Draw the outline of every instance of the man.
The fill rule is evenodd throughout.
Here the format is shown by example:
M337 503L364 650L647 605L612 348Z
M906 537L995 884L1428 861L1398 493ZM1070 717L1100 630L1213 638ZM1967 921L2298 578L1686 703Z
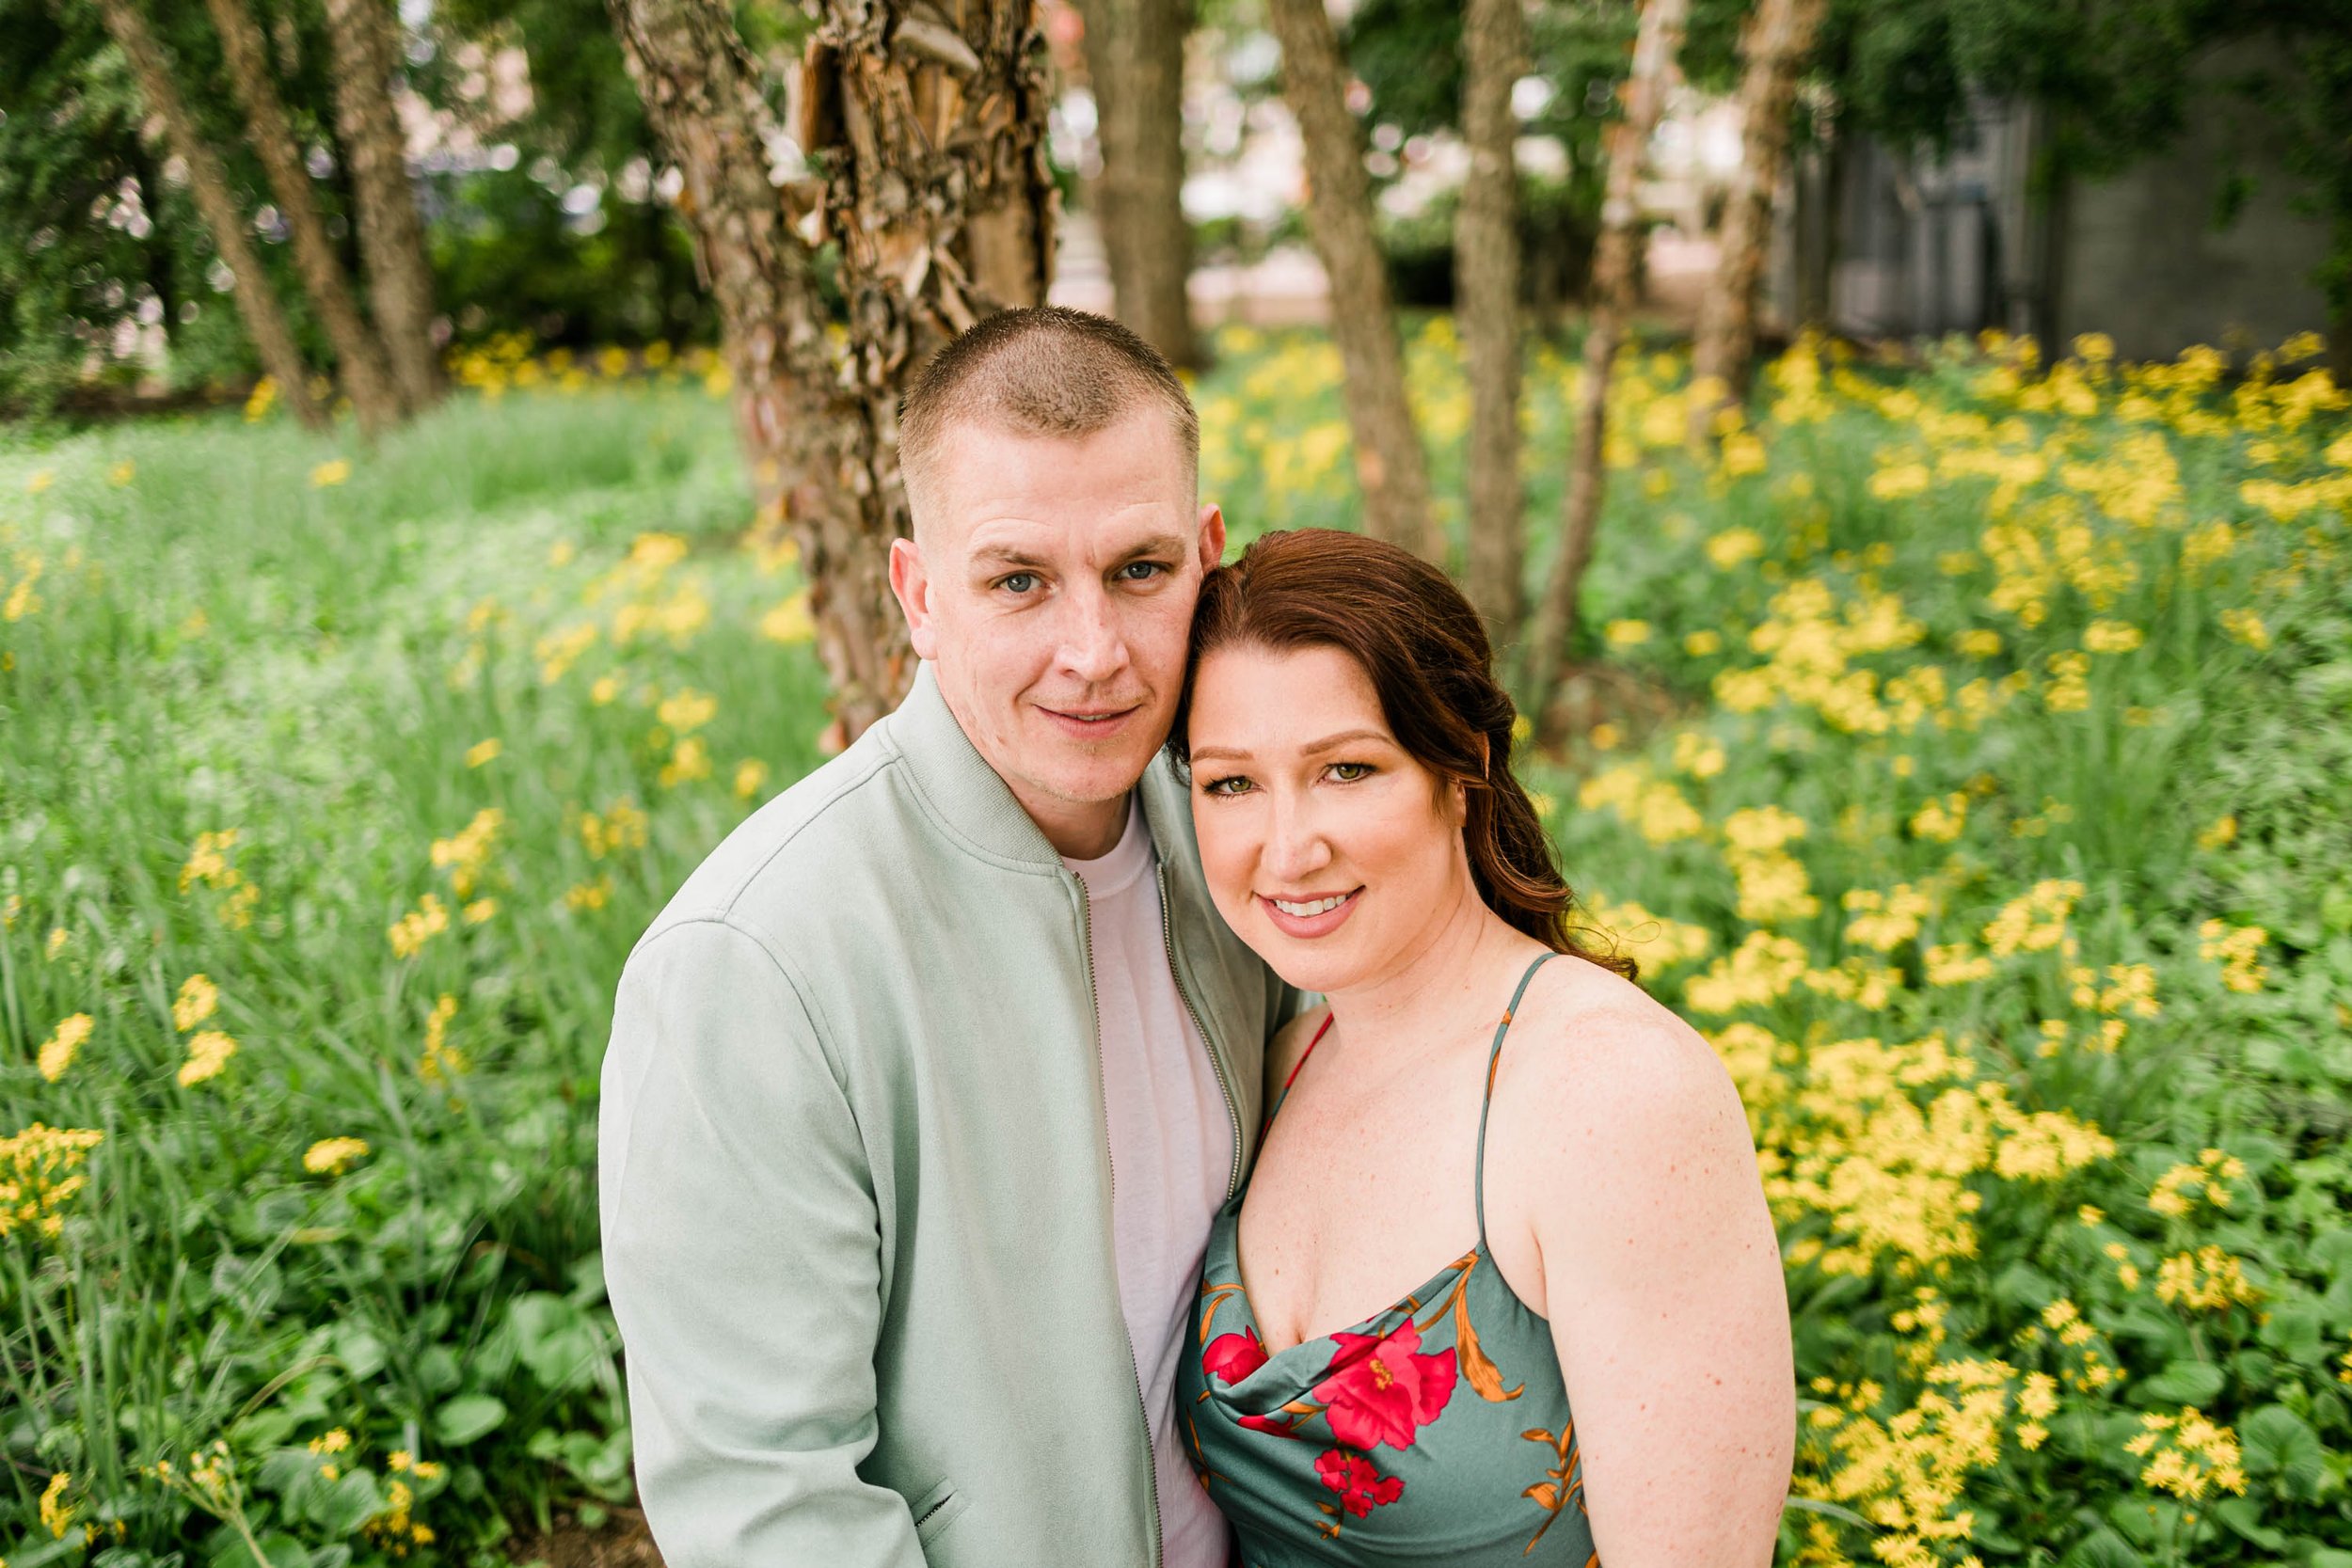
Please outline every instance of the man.
M1159 1564L1223 1568L1225 1528L1189 1471L1170 1383L1211 1216L1237 1188L1259 1127L1262 1049L1295 1000L1214 914L1193 846L1185 790L1158 757L1179 692L1196 593L1225 544L1220 511L1197 504L1197 420L1181 385L1154 351L1110 321L1047 307L992 316L934 357L905 400L900 447L915 536L893 544L890 575L923 664L907 702L860 741L749 819L699 868L639 943L623 976L603 1078L600 1169L606 1275L627 1351L641 1494L670 1568Z

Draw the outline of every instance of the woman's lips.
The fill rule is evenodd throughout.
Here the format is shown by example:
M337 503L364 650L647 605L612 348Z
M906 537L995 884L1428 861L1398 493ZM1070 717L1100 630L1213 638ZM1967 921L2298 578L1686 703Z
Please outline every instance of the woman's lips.
M1276 929L1288 936L1304 939L1319 938L1329 934L1345 922L1357 906L1363 889L1359 886L1340 896L1337 905L1312 914L1295 914L1285 910L1271 897L1258 895L1257 900L1263 913ZM1281 900L1285 903L1321 904L1329 901L1327 897L1310 900Z

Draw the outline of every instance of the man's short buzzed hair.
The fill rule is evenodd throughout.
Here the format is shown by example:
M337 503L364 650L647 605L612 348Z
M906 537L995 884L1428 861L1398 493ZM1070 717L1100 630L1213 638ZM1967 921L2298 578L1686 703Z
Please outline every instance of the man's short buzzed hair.
M1055 305L1007 309L986 317L944 347L919 371L900 405L899 463L911 503L928 492L929 467L950 429L981 422L1022 435L1081 438L1111 426L1140 406L1165 410L1184 460L1188 484L1198 484L1199 417L1180 379L1162 355L1125 325L1104 317Z

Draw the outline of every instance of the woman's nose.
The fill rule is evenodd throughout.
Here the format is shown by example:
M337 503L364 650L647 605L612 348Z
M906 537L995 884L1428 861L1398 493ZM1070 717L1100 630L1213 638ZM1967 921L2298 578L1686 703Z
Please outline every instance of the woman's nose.
M1267 839L1262 854L1268 876L1288 885L1292 891L1304 891L1295 885L1300 879L1311 876L1331 863L1331 848L1309 802L1286 792L1277 791Z

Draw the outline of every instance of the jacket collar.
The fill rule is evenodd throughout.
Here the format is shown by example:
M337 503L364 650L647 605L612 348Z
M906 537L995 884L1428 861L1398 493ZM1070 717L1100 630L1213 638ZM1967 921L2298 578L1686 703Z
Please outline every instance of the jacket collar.
M990 858L1042 868L1060 868L1060 857L1001 777L975 747L945 701L931 662L920 662L911 691L889 720L891 736L925 799L952 830ZM1139 783L1147 827L1163 865L1191 852L1188 796L1163 752L1155 756Z

